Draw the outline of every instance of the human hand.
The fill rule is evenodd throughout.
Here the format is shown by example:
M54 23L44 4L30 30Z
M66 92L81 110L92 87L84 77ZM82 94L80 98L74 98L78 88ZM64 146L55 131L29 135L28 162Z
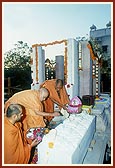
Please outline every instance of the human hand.
M63 105L63 109L67 111L68 109L66 105Z
M60 113L58 112L53 112L55 113L52 113L52 116L56 117L54 116L60 116Z
M37 144L41 142L41 140L39 141L38 139L34 139L31 144L31 147L33 147L37 145L39 145Z

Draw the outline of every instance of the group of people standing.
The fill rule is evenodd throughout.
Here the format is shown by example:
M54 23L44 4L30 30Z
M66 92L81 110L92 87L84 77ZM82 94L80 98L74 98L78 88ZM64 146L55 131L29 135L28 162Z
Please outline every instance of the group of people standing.
M60 116L60 113L54 111L54 104L58 105L59 109L63 108L63 109L67 110L66 105L67 104L69 104L69 99L68 95L64 86L63 80L59 79L54 79L50 80L47 80L43 82L40 86L39 90L26 90L19 92L15 94L5 102L4 108L5 112L4 117L4 163L7 164L28 164L30 159L31 153L31 149L39 143L40 142L36 139L30 142L27 141L26 137L26 133L29 128L36 127L45 127L47 123L49 123L52 119L52 118L56 116Z

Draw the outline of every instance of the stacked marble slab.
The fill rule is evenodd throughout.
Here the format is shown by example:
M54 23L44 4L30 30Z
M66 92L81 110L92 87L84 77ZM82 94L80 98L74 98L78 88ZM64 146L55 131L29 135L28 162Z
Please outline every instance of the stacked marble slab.
M68 117L70 118L65 119L62 124L58 125L55 129L56 134L55 135L55 139L53 139L53 148L49 148L48 144L52 141L52 130L47 134L44 137L42 141L38 146L38 164L63 164L61 165L68 164L80 164L82 163L88 149L90 143L92 139L95 132L95 116L87 114L87 113L83 111L82 113L78 114L72 114Z
M96 102L95 100L95 105L91 112L91 114L95 115L96 117L96 131L95 133L92 141L94 142L95 140L95 143L92 143L91 142L89 150L91 147L92 149L90 152L88 149L88 151L83 162L83 164L103 164L105 153L107 144L108 145L110 149L111 145L111 112L111 99L109 95L110 94L100 94L100 100L99 98Z
M96 104L94 107L94 108L91 109L91 114L96 116L96 131L100 132L104 132L106 130L108 122L107 123L107 118L105 112L105 107L104 106L100 104Z
M103 102L96 102L96 104L103 104L103 105L105 108L105 112L107 119L109 125L111 125L111 115L114 115L112 114L111 113L111 98L109 94L102 94L101 92L100 97L101 98L103 99ZM113 118L113 117L112 116L112 118Z
M101 99L95 100L95 105L91 110L91 114L96 116L96 131L102 131L104 132L108 126L109 125L111 125L111 100L109 95L107 94L101 94L99 98Z

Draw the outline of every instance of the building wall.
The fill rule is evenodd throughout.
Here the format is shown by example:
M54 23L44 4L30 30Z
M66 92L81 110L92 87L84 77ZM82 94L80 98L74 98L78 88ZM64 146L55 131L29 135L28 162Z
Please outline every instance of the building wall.
M91 31L90 32L90 37L94 38L98 41L101 46L107 46L107 53L104 54L104 55L106 58L107 59L111 57L111 28L106 28L102 29L99 29Z
M102 75L100 76L101 82L101 92L111 92L111 56L112 58L111 51L111 27L108 28L93 30L90 31L90 37L91 37L97 40L100 45L102 46L103 50L103 54L104 60L106 60L108 65L106 67L106 72L100 74Z

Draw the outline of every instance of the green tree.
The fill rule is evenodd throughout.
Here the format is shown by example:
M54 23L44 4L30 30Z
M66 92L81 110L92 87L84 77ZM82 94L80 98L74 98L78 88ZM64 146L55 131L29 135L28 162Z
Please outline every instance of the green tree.
M30 88L31 84L31 74L30 59L30 55L32 52L32 48L27 45L29 44L22 42L24 41L18 41L17 44L14 45L15 47L4 54L4 77L6 78L11 77L11 86L18 86L23 89L27 89ZM5 81L5 85L7 85L6 83Z
M29 67L30 67L30 55L32 51L32 48L27 45L27 43L23 43L23 41L18 41L17 45L16 43L15 46L15 47L4 54L5 58L4 59L4 67L7 68L18 68L23 69Z

